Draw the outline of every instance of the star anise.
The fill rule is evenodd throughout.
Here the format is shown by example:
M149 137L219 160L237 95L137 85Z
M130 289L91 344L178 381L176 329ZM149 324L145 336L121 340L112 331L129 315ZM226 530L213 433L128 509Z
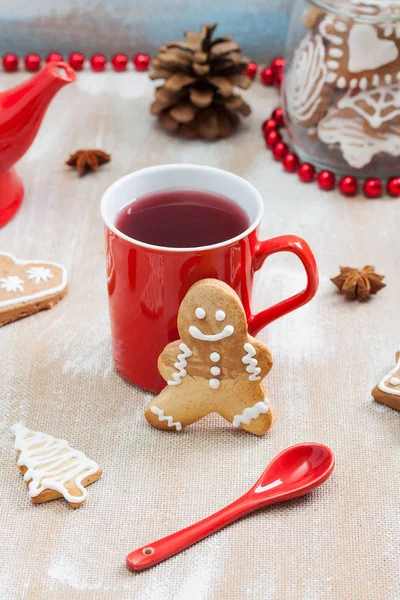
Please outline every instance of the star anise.
M345 294L349 299L356 299L360 302L367 300L371 294L375 294L387 284L382 283L384 276L375 273L375 266L366 266L360 270L355 268L345 267L340 267L340 274L330 280L339 288L341 293Z
M97 149L87 149L85 150L77 150L73 155L72 153L66 163L69 166L75 167L78 171L79 175L83 176L90 171L97 171L98 167L110 161L112 156L101 150Z

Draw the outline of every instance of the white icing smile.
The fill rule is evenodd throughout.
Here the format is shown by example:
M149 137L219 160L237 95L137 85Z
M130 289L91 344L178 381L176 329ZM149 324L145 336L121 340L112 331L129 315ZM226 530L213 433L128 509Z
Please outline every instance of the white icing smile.
M231 325L226 325L222 331L218 333L214 334L205 334L197 327L193 325L189 327L189 334L194 338L203 341L208 341L212 342L219 341L231 336L234 332L234 327Z

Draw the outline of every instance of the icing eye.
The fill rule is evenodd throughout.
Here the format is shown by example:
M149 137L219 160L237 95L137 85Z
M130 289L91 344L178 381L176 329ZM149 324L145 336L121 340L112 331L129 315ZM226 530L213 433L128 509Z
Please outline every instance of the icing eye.
M226 316L225 312L221 310L217 310L215 314L215 317L217 321L223 321L226 317Z
M204 319L206 315L206 313L204 309L200 307L195 309L195 314L198 319Z

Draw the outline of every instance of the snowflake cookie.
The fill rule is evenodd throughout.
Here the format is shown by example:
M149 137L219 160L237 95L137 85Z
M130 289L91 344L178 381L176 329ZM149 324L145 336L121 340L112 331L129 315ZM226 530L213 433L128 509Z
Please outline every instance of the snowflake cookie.
M394 368L382 379L372 391L372 395L376 401L392 408L400 411L400 351L397 351L395 356L396 364Z
M30 430L21 423L17 423L10 428L15 435L14 447L18 455L17 464L24 477L32 503L36 504L46 502L58 498L64 497L72 508L77 508L83 504L87 497L86 487L97 480L101 476L102 472L96 462L86 457L84 453L70 447L67 441L55 438L50 435Z
M158 366L161 375L167 383L167 387L151 401L145 412L147 421L157 429L178 431L212 413L217 413L235 426L257 435L264 435L274 423L274 414L269 402L262 380L269 372L273 364L270 352L265 345L248 334L245 311L237 294L225 283L212 279L204 279L194 284L189 290L181 304L178 315L178 327L180 339L168 345L159 357Z
M51 308L67 293L67 274L64 267L56 263L37 261L27 261L15 258L13 255L0 251L0 326L45 309Z

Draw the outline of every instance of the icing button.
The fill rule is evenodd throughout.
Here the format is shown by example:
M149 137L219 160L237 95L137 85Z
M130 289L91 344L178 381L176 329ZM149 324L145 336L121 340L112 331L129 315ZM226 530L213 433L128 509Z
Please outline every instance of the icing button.
M210 369L211 374L215 376L216 376L220 375L221 371L221 369L220 368L216 366L212 366Z
M218 379L212 378L209 380L209 384L210 388L214 389L218 389L220 387L220 383L221 383Z
M213 352L210 354L210 358L212 362L219 362L220 360L220 356L217 352Z
M390 378L389 383L394 386L396 386L400 385L400 379L397 377L394 376Z

